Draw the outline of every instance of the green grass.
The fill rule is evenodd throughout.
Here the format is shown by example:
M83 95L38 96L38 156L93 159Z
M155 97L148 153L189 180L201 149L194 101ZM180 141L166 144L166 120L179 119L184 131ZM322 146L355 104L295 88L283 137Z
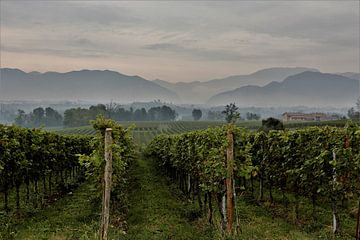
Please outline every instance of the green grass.
M211 231L199 221L195 221L188 219L192 216L193 205L181 199L177 189L168 186L166 181L161 175L157 174L151 162L143 159L139 159L133 171L134 180L133 185L133 191L130 196L130 202L129 217L128 221L129 229L125 239L203 239L213 239Z
M31 240L48 239L60 240L65 239L99 239L98 234L100 215L100 203L96 197L96 189L90 184L82 184L73 194L69 194L46 208L35 213L33 217L22 218L10 217L12 225L9 227L7 236L3 233L2 239L27 239ZM110 227L110 239L117 239L117 237L123 234L121 229L113 227Z
M243 199L239 199L237 203L238 211L240 220L239 224L240 224L241 233L233 239L242 239L246 240L259 239L266 239L270 240L275 239L298 240L317 239L312 235L307 233L298 228L294 225L280 218L276 218L263 207L250 204Z

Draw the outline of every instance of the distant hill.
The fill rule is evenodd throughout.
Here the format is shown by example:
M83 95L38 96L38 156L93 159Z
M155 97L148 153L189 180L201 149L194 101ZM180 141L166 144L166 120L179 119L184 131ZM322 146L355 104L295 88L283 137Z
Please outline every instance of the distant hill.
M338 75L344 76L350 78L360 80L360 73L351 72L348 72L344 73L338 73Z
M211 105L222 105L234 102L239 106L301 106L330 106L334 107L351 106L355 104L357 98L360 94L359 81L354 79L338 75L307 71L302 73L287 77L283 82L272 82L262 87L250 85L221 93L211 97L207 103Z
M151 101L157 99L170 102L178 100L178 96L174 92L138 76L129 76L113 71L87 70L73 71L64 73L52 72L41 73L37 72L26 73L18 69L1 68L0 73L1 82L0 89L0 100L80 100L98 102L110 101L111 100L125 103L137 101Z
M221 79L216 79L204 82L194 81L196 82L185 82L171 83L166 81L160 80L154 80L154 82L177 93L183 103L203 103L207 101L210 97L216 94L226 91L232 90L243 86L250 85L256 85L263 86L273 81L280 81L284 79L289 76L294 75L306 71L318 71L317 69L297 67L293 68L272 68L260 70L251 74L247 75L240 75L232 76Z

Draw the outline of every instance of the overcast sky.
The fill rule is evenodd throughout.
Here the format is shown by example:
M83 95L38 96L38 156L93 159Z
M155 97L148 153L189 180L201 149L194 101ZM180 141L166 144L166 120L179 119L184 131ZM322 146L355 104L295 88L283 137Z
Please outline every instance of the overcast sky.
M324 72L360 72L359 26L360 28L359 1L278 1L180 2L131 2L111 1L107 2L67 1L1 1L1 67L19 68L28 71L66 71L84 69L111 69L130 75L139 75L148 79L161 79L174 82L179 81L208 80L238 74L246 74L262 68L280 66L296 66L317 68Z

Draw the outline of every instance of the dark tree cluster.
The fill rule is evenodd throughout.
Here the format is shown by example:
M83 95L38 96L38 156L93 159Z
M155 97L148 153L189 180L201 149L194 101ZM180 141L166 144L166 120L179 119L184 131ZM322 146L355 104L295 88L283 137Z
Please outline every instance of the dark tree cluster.
M18 113L15 119L15 124L25 127L34 127L47 126L45 127L61 126L63 123L63 118L60 113L53 109L49 107L46 108L38 107L31 112L27 114L22 110L18 110Z
M258 120L262 117L260 115L255 113L247 112L246 115L246 119L249 120Z
M64 126L71 127L90 125L90 120L92 120L96 119L96 116L101 115L106 115L107 111L106 106L102 104L99 104L95 106L91 106L89 109L83 108L75 108L67 109L64 113Z
M262 120L262 126L260 130L267 132L271 130L284 130L284 126L282 122L278 119L270 117L271 118L265 119L267 120Z
M219 111L210 111L212 110L208 111L207 116L207 120L216 121L223 121L225 117L224 114L223 114Z
M360 99L359 97L356 103L356 107L355 108L353 107L348 110L348 115L349 119L356 120L360 120Z
M221 113L225 115L225 118L226 122L230 123L234 123L238 120L240 119L240 113L238 111L239 108L234 104L236 103L231 103L227 105L226 104L225 110Z
M151 107L148 111L144 108L134 110L133 108L128 109L130 110L125 109L119 105L111 103L107 105L99 104L95 106L91 106L89 109L81 108L75 108L69 109L64 112L64 125L70 127L89 125L90 120L94 120L98 115L102 115L108 118L118 121L170 121L175 120L177 115L175 111L169 107L165 105L161 107Z
M201 119L202 115L202 111L199 109L193 109L192 114L194 120L196 121Z

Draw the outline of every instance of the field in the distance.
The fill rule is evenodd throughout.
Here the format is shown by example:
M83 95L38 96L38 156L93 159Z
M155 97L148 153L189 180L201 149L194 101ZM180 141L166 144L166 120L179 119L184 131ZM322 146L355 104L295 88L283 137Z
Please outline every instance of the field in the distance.
M138 144L146 144L157 135L162 134L174 134L186 132L196 130L205 129L211 127L215 127L223 125L227 123L220 121L166 121L145 121L141 122L139 121L137 122L120 122L121 125L126 128L131 127L132 129L134 141ZM346 120L335 120L337 121L305 122L292 122L284 123L285 128L299 128L311 126L335 126L342 127L346 124ZM49 129L61 134L67 134L94 135L96 131L90 125L88 126L77 127L71 128L61 128ZM242 127L253 130L258 130L261 126L261 121L241 121L237 123L237 126Z

